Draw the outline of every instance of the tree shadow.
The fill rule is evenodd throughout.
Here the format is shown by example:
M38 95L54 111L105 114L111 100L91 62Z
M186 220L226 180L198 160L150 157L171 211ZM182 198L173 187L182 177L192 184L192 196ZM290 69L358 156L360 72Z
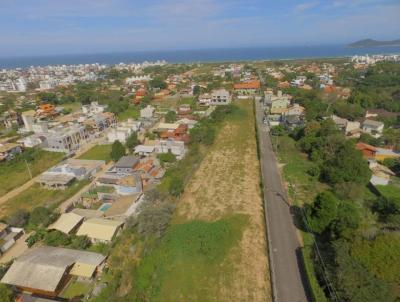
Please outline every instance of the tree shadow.
M290 212L292 216L294 224L295 224L296 228L302 231L307 232L308 232L308 229L305 222L303 213L304 209L296 205L292 205L290 208Z

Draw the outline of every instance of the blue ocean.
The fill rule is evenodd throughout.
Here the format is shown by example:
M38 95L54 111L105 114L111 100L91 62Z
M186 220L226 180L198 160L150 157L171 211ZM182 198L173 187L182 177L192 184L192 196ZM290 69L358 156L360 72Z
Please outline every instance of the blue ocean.
M400 47L382 47L360 48L351 48L344 45L323 45L325 46L262 47L240 48L212 49L190 50L162 51L149 51L118 53L89 54L75 55L61 55L47 56L25 57L12 57L8 58L0 57L0 69L21 68L25 68L31 66L40 66L64 64L100 63L105 64L132 63L139 63L145 61L165 60L170 63L216 62L244 61L265 60L276 60L314 58L341 57L357 55L374 54L400 54Z

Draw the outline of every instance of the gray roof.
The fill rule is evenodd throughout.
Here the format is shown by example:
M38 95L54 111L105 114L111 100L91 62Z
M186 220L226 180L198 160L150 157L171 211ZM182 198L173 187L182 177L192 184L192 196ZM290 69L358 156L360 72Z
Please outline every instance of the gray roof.
M3 283L18 286L37 289L51 292L56 290L66 271L69 267L76 263L81 263L96 266L100 265L105 260L105 256L97 253L54 247L41 247L37 248L31 249L16 259L1 281Z
M384 123L378 121L372 120L367 120L369 119L365 120L363 123L363 127L364 126L379 127L384 125Z
M115 165L116 168L132 168L139 162L139 158L135 156L123 156Z

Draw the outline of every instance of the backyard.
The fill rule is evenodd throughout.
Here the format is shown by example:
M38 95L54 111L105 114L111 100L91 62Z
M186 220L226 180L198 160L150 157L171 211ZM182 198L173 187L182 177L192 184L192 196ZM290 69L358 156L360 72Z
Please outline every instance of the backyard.
M80 156L79 155L79 159L94 160L103 160L107 163L111 161L110 155L111 151L111 145L96 145L88 151Z
M61 153L44 151L42 150L31 149L25 151L22 155L8 162L2 163L0 165L0 196L1 196L30 180L28 166L33 178L56 164L62 160L65 154Z

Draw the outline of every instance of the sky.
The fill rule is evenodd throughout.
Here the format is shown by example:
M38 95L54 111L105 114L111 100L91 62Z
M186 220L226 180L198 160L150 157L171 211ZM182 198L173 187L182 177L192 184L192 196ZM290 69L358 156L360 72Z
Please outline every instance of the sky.
M0 57L12 56L122 52L153 50L199 49L264 46L278 46L315 45L348 43L365 38L383 39L400 39L400 0L312 0L308 1L288 0L105 0L0 0Z

